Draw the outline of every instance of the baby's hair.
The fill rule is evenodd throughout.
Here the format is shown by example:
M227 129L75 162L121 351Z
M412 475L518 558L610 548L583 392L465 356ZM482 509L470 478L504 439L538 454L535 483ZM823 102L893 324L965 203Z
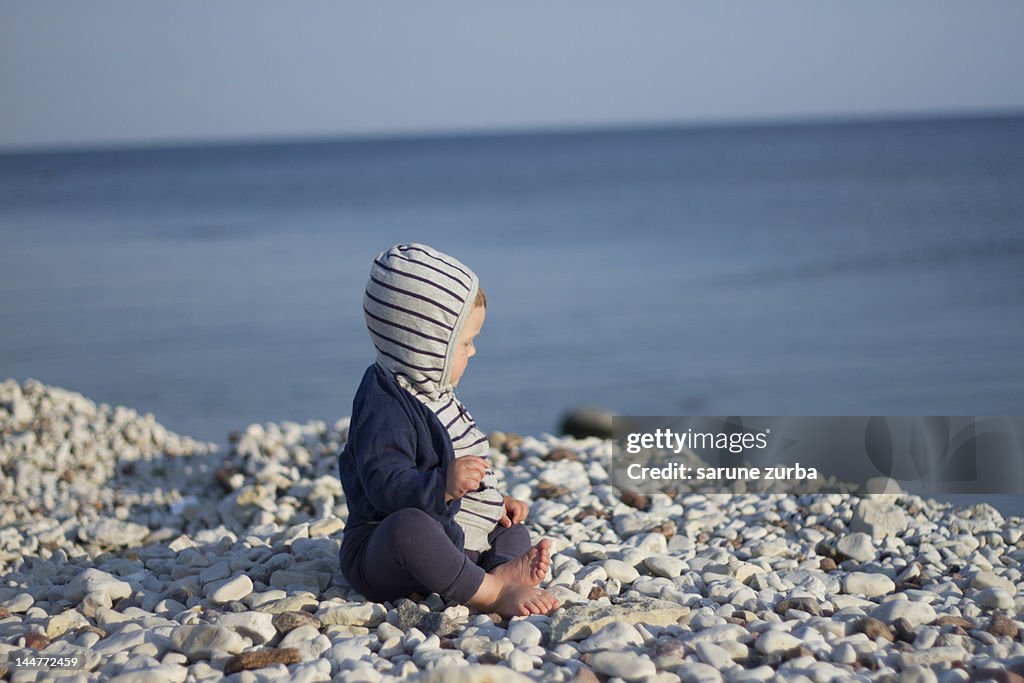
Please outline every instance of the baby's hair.
M474 302L473 308L482 306L482 307L486 308L487 304L487 298L482 288L478 288L478 290Z

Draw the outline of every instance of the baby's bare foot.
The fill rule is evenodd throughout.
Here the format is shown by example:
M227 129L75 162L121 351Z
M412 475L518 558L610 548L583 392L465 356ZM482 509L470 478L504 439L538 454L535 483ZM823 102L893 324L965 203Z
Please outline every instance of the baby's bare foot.
M543 538L538 544L519 557L498 566L491 570L491 574L507 582L532 586L538 586L546 575L550 565L550 551L551 541Z
M503 586L496 602L490 608L503 617L508 618L533 614L546 614L558 608L560 604L557 598L547 591L531 586L509 583Z

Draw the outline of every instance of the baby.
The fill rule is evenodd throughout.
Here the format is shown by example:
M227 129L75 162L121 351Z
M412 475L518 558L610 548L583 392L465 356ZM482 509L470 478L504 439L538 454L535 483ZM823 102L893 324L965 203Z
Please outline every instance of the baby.
M340 552L341 569L353 587L372 600L387 601L417 593L435 592L447 599L507 617L550 612L560 605L554 596L538 587L550 566L550 541L543 539L534 546L523 522L529 510L524 502L500 494L487 463L488 441L453 391L475 353L474 340L480 332L486 315L486 298L473 271L454 258L423 244L395 245L375 259L364 296L364 315L376 352L376 362L366 370L354 400L347 444L339 457L339 468L349 512Z

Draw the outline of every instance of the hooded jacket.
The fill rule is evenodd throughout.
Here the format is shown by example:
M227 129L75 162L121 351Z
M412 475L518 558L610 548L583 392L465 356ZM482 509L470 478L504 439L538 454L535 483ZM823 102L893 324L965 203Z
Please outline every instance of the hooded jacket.
M343 573L351 580L358 575L359 559L375 526L390 514L407 507L419 508L439 522L456 547L463 548L464 536L454 517L459 508L459 499L445 503L446 473L454 455L448 436L434 414L402 388L391 374L374 363L366 371L355 396L347 443L339 456L339 471L349 513L343 537L340 554Z
M489 450L487 440L456 396L450 378L457 340L473 307L478 288L478 277L460 261L422 244L397 245L375 258L364 297L364 317L377 353L376 363L367 370L354 401L348 441L338 461L350 515L343 540L342 561L360 551L376 523L402 507L419 507L439 521L458 548L482 551L488 547L487 536L503 513L503 503L492 472L486 476L481 490L446 504L444 500L448 468L455 457L469 454L486 457Z

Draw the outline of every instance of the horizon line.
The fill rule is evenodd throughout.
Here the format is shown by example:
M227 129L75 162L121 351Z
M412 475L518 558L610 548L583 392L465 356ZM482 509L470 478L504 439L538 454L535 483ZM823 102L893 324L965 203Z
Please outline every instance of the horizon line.
M0 144L0 157L29 156L59 154L122 153L220 148L299 146L321 144L372 143L488 139L528 137L619 134L628 133L804 127L970 121L1024 118L1024 109L1015 108L989 108L976 110L846 114L782 117L730 117L684 121L642 121L601 124L570 124L530 125L507 127L471 127L384 131L373 131L362 133L331 133L193 136L115 140L80 143Z

